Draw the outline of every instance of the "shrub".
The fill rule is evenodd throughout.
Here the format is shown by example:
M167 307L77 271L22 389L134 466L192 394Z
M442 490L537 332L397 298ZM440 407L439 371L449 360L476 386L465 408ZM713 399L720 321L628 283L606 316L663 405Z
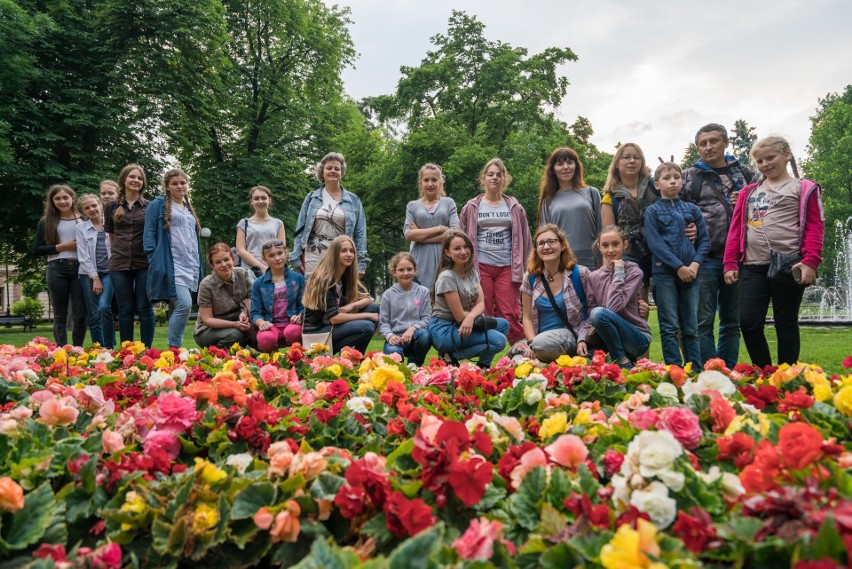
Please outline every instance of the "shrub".
M17 316L22 316L31 320L36 321L40 320L43 316L44 312L44 306L42 302L36 298L32 297L25 297L12 305L12 313Z

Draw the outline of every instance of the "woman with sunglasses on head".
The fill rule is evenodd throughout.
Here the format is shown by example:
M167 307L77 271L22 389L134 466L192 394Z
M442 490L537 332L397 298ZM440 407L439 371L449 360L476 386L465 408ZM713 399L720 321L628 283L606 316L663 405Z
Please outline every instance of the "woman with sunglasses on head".
M521 301L523 309L523 327L525 339L515 344L511 353L548 363L563 355L576 355L578 344L585 342L587 333L591 330L585 294L585 288L590 272L587 267L579 264L574 256L564 233L554 224L546 224L538 228L534 238L535 249L530 253L525 276L521 288Z
M300 274L287 268L287 251L284 241L275 239L262 244L260 256L269 269L252 284L251 321L257 328L257 342L259 351L272 352L279 348L301 341L304 307L302 302L305 289L305 278Z
M198 317L193 334L196 344L202 348L213 346L226 349L235 344L245 346L249 344L250 321L249 317L251 304L252 278L246 268L234 267L230 246L220 242L212 246L207 253L207 261L213 272L202 280L198 288Z

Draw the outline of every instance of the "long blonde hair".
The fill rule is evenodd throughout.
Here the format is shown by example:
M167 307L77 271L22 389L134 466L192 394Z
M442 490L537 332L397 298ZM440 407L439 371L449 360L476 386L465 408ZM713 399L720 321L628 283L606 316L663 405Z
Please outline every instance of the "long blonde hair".
M627 148L634 148L640 159L639 178L650 178L650 169L647 165L643 150L635 143L629 142L623 144L619 147L614 155L608 170L607 178L603 188L604 193L610 193L614 190L617 183L623 183L617 166Z
M424 196L424 192L422 189L421 184L425 172L429 170L433 170L437 172L441 183L439 194L442 197L447 195L444 187L445 177L442 168L438 164L432 163L426 163L419 169L418 176L418 189L421 200Z
M337 271L339 267L341 250L344 242L350 243L354 251L356 251L354 242L348 235L340 235L333 240L316 267L307 282L302 304L307 308L324 311L328 309L326 302L328 289L336 283ZM361 284L357 266L357 254L356 259L343 273L341 277L342 290L340 297L340 305L355 302L367 294L366 288Z
M762 138L755 142L750 151L749 155L751 160L756 168L756 164L754 156L756 151L765 149L777 152L779 154L790 154L789 162L793 173L793 177L799 179L799 174L797 164L792 152L789 142L781 136L774 135Z

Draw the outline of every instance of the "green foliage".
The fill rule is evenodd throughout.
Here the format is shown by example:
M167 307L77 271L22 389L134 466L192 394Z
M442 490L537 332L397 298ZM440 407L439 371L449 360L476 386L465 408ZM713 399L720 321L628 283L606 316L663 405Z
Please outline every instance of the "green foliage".
M852 154L852 85L848 85L842 94L830 93L824 98L819 100L819 106L815 115L811 117L812 128L808 149L809 157L802 164L805 175L819 183L824 189L823 195L826 223L824 264L820 272L828 276L830 283L835 272L837 222L842 223L852 216L852 165L848 159Z
M42 302L36 298L32 297L26 297L12 304L12 313L17 316L21 316L35 321L40 320L43 316L45 308Z
M695 164L700 158L698 154L697 149L694 143L690 143L686 149L683 157L679 165L684 169L688 168Z

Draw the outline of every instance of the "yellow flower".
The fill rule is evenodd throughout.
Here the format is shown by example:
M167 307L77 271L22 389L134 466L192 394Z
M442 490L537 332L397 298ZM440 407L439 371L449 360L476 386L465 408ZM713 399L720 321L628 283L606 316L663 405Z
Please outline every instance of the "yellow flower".
M68 358L67 353L64 349L60 348L55 350L53 354L53 358L55 363L66 363Z
M206 484L211 485L223 480L227 477L227 473L224 470L220 469L205 459L195 458L195 471Z
M373 384L368 380L360 382L357 389L357 393L359 397L364 397L369 390L374 389Z
M566 412L557 412L552 415L543 421L539 433L540 440L545 440L554 435L564 433L567 429L568 425Z
M848 385L841 388L834 397L833 402L838 411L848 416L852 415L852 386Z
M372 358L368 358L363 360L359 367L358 371L359 375L363 375L371 370L375 367L375 363Z
M328 370L332 372L335 376L340 377L342 374L342 370L343 372L341 365L337 363L334 364L326 368Z
M161 357L157 359L154 363L154 367L157 369L163 369L168 367L171 365L169 361L165 358L161 356Z
M377 392L382 392L389 381L391 380L402 383L405 381L405 377L399 369L392 367L380 366L370 374L370 381Z
M665 565L658 563L652 563L646 554L656 557L660 551L656 541L656 528L652 523L640 518L637 522L637 530L633 530L629 524L624 524L619 527L612 540L602 548L600 557L602 566L608 569L655 569L665 567Z
M130 350L133 355L138 355L146 350L145 344L140 341L132 342L134 341L127 341L122 343L121 350L116 351L122 351L126 349Z
M193 516L192 527L196 532L203 532L217 525L219 521L219 514L218 510L203 503L197 507Z
M523 378L527 377L532 370L534 365L525 362L519 365L515 369L515 378Z
M76 363L84 364L88 361L89 357L90 356L86 353L82 353L84 354L80 354L76 359Z
M575 356L561 355L556 361L557 365L561 367L567 367L584 366L588 364L587 359L579 356Z
M228 359L221 368L225 371L231 371L236 360L232 359Z
M577 414L574 420L574 424L586 424L591 422L591 410L587 409L581 409Z
M146 507L144 499L134 491L129 491L125 497L125 502L120 509L121 512L127 512L139 514L145 511Z

